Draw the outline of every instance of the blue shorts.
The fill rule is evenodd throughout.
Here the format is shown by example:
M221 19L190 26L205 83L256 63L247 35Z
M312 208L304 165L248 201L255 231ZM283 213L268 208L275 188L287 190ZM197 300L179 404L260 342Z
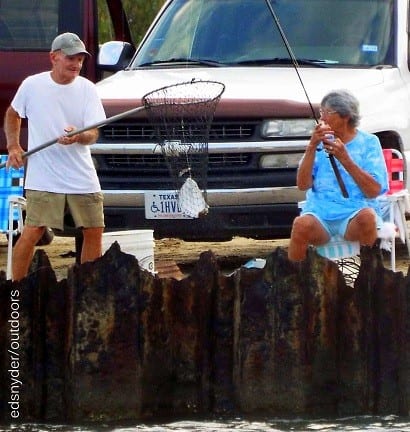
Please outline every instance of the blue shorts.
M331 237L338 235L344 237L345 233L346 233L347 227L351 219L355 217L362 209L360 209L345 218L333 220L324 220L320 218L316 213L310 212L303 213L303 215L311 215L315 217L320 223L329 235ZM382 226L383 222L381 218L375 213L376 220L376 224L378 229Z

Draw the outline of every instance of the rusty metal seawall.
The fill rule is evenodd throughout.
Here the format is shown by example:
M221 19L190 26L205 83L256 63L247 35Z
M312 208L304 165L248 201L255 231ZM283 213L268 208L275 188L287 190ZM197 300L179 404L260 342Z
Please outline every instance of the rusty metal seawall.
M2 423L30 421L43 422L75 422L99 420L142 420L163 416L178 418L195 415L230 414L268 415L273 416L387 414L407 415L410 410L410 285L408 277L385 269L374 251L363 251L360 272L354 287L348 286L335 264L311 252L303 265L295 265L287 260L286 252L279 248L269 255L264 269L240 268L227 277L219 271L217 260L211 251L203 253L190 276L180 281L156 276L139 268L136 258L121 252L115 243L100 260L71 268L67 279L57 281L44 250L37 251L30 276L19 283L12 283L0 274L0 418Z

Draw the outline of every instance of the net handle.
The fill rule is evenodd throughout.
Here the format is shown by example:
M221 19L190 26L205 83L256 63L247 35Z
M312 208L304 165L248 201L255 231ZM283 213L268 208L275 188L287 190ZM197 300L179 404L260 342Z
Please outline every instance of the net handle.
M99 128L106 125L123 118L141 111L147 109L145 102L148 96L158 91L179 86L191 84L205 83L208 81L197 81L193 80L190 82L186 82L174 84L155 90L151 91L143 96L141 101L144 101L144 105L137 107L131 109L110 117L98 122L80 129L75 130L66 134L65 137L71 137L78 134L88 131L92 129ZM44 143L33 149L25 152L22 155L23 159L44 149L58 142L59 137L58 137ZM221 86L221 91L217 98L223 93L225 87L223 83L219 83ZM0 163L0 169L6 167L7 162ZM211 82L216 83L218 82Z
M81 129L77 129L73 131L66 134L65 137L71 137L78 134L88 131L92 129L99 128L106 125L130 115L136 113L145 109L145 106L139 106L105 119L101 121L85 127ZM22 154L23 159L28 157L58 142L58 137L44 143L37 147L31 150L27 151ZM0 169L6 167L7 162L0 163Z

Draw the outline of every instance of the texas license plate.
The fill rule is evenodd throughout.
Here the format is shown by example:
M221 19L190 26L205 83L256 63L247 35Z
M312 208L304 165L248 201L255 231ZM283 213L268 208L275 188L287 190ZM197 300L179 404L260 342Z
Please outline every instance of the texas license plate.
M146 191L144 196L145 200L145 219L192 219L189 217L184 215L178 205L178 194L174 191Z

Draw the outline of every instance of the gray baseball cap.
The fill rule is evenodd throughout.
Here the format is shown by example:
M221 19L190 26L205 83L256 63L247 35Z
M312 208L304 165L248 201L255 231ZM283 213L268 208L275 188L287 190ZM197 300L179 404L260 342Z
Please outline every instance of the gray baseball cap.
M80 38L76 34L67 32L68 33L63 33L57 36L52 43L51 47L51 51L55 51L60 50L66 55L86 54L90 56L89 52L86 49L84 44Z

